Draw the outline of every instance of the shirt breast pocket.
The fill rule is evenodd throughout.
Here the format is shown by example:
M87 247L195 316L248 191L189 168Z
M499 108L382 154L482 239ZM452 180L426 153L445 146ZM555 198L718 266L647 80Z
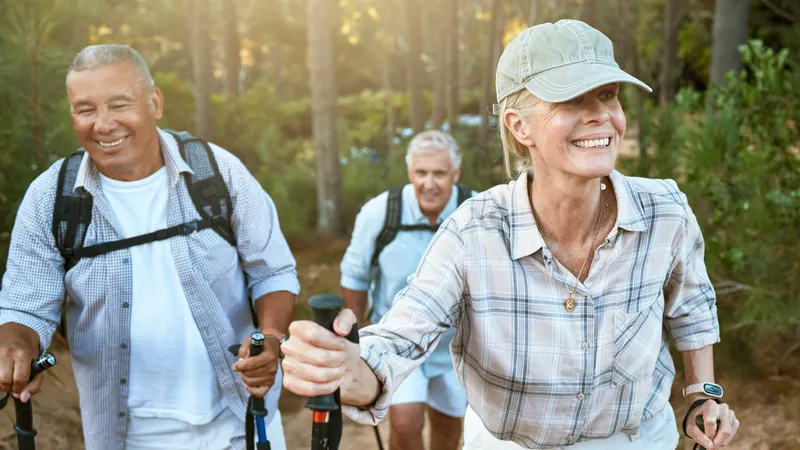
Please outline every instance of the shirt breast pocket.
M649 378L653 374L661 344L663 329L663 294L659 294L658 298L647 307L637 312L631 313L616 313L613 319L613 350L612 385L617 386L637 382Z

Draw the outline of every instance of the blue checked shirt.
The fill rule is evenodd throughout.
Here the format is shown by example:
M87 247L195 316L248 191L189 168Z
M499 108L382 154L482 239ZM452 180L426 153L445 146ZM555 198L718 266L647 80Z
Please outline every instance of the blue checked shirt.
M368 408L345 407L346 414L362 423L375 423L386 415L392 392L405 377L428 357L443 332L453 326L457 330L451 345L455 368L470 404L496 438L512 441L525 448L555 448L624 431L634 437L641 422L661 411L668 401L675 371L667 343L671 337L680 351L698 349L720 341L714 291L703 262L704 245L699 225L685 198L673 181L628 178L615 171L611 176L618 205L617 222L603 244L597 250L587 279L575 291L576 308L570 312L564 307L568 289L578 280L552 256L538 231L528 199L527 173L506 185L497 186L469 200L441 226L407 287L398 293L392 308L379 323L361 330L362 356L383 385L380 397Z
M129 349L132 289L130 250L119 250L93 258L84 258L65 274L64 261L56 247L51 227L57 179L62 160L57 162L30 185L21 204L12 233L7 268L0 293L0 324L14 321L38 332L42 349L48 348L59 321L62 305L66 308L68 338L79 395L85 441L88 450L123 450L127 418L127 384L130 368ZM281 232L274 203L238 159L220 147L211 146L233 202L232 225L238 247L234 248L211 229L171 238L171 246L182 287L212 361L219 386L228 407L243 420L248 395L239 376L230 369L237 359L226 350L230 345L242 342L253 330L250 301L275 291L299 292L295 261ZM122 239L124 235L103 195L97 169L88 156L84 156L76 182L76 189L84 189L94 197L91 223L87 231L84 246ZM173 138L159 129L162 150L168 173L168 227L199 218L181 174L192 170L181 157ZM275 384L266 398L268 407L276 408L281 382L280 372ZM242 425L240 436L234 440L233 448L244 449L244 429Z

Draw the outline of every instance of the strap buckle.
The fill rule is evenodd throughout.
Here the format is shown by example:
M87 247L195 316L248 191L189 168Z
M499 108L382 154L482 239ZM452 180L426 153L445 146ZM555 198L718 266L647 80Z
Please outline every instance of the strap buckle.
M193 221L193 222L184 223L178 226L178 233L185 236L197 231L198 229L197 221Z

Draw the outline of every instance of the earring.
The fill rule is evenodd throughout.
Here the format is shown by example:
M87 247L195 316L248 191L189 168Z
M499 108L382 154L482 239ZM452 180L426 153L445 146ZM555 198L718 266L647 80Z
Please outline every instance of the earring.
M606 184L601 180L600 185L601 191L605 191L607 188Z

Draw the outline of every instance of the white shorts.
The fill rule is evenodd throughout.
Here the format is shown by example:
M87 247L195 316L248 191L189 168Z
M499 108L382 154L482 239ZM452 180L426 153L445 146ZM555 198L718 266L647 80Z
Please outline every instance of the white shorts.
M675 450L680 438L673 409L668 402L663 410L641 424L637 435L632 437L622 432L618 432L606 439L597 439L582 441L562 449L577 450ZM465 415L464 428L464 445L463 450L521 450L523 447L512 442L499 440L488 432L478 415L469 407Z
M424 403L440 413L453 417L464 417L467 406L467 401L465 393L456 375L455 370L450 370L438 376L431 378L426 377L421 367L418 367L402 382L392 395L391 404L394 405L412 403Z
M125 442L125 450L227 450L231 448L231 437L244 435L244 421L236 416L227 407L222 412L209 423L200 425L192 425L182 421L174 419L135 417L128 417L127 431ZM272 450L286 450L286 446L280 411L276 410L271 421L267 426L266 433Z

